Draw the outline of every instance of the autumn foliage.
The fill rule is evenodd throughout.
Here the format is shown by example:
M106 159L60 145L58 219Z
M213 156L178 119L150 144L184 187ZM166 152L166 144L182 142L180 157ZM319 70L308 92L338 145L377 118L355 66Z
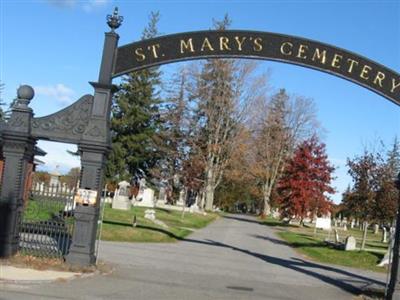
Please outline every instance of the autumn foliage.
M313 217L327 214L330 210L332 203L327 196L327 194L333 194L334 190L330 185L334 168L329 162L325 150L325 145L319 142L317 137L315 136L300 144L296 149L293 156L288 162L283 175L279 180L277 190L279 204L282 218L286 217L290 219L294 217L302 220L306 217Z

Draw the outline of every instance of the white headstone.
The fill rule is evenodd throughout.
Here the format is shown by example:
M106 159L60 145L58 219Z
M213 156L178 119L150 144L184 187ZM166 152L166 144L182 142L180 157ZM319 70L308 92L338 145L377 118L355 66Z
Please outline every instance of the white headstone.
M145 212L144 218L147 219L154 221L156 218L155 214L156 214L155 210L151 209L146 209Z
M387 230L384 226L383 229L382 241L383 243L387 243Z
M334 230L335 236L335 243L339 243L340 241L339 235L337 230L336 229Z
M351 229L353 229L355 225L355 221L356 220L352 219L351 223L351 227L350 225Z
M374 224L374 234L378 234L379 232L379 225L378 224Z
M315 227L318 229L322 229L329 230L331 229L331 219L329 218L317 218Z
M139 193L136 198L136 201L134 202L134 206L147 207L153 207L155 206L154 199L154 190L150 188L144 188L144 189L139 191Z
M345 243L345 247L344 250L347 251L351 251L356 250L356 239L352 236L348 236L346 239Z
M130 185L127 181L123 181L119 183L118 184L118 188L115 193L112 203L112 209L129 210L131 207L131 203L129 199L130 193Z

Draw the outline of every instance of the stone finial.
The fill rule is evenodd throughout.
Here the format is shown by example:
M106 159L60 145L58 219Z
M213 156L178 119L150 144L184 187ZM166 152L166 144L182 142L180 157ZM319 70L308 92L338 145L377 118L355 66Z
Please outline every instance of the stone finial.
M107 15L107 23L109 27L110 27L112 32L116 31L114 30L118 28L119 28L123 21L123 16L119 16L118 13L118 7L115 7L114 11L112 15Z
M22 85L18 88L17 93L18 100L19 99L29 100L29 101L33 99L35 92L34 94L34 90L31 86L27 85Z
M21 85L17 90L17 98L14 105L15 108L15 106L21 109L29 109L28 106L30 102L33 98L35 94L34 91L34 90L31 86L27 85Z

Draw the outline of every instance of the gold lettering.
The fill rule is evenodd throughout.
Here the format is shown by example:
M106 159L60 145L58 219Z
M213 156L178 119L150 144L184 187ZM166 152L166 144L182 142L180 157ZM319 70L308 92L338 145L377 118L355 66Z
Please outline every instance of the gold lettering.
M293 44L289 42L286 42L282 43L280 50L283 55L292 55L292 52ZM286 52L285 48L286 49L288 50ZM289 49L286 48L288 48L289 46Z
M207 46L208 50L213 51L214 51L214 49L211 44L207 37L204 40L200 50L202 52L204 51Z
M189 52L194 52L193 41L192 43L192 38L191 38L186 41L184 40L180 40L180 53L182 54L187 50L191 51Z
M306 50L308 50L308 46L306 45L300 44L299 49L298 47L298 52L297 57L300 58L305 59L308 57L305 55L303 57L303 53L304 55Z
M360 77L366 80L368 80L369 79L368 74L368 73L372 68L370 66L366 65L365 64L360 74Z
M261 42L262 44L262 38L256 38L254 39L254 43L253 50L257 52L263 51L262 50L263 46L262 46Z
M149 49L152 53L154 58L158 58L158 54L157 51L160 47L160 45L159 44L156 44L148 46L148 51Z
M375 84L380 83L378 84L380 87L384 87L382 85L382 81L385 77L385 74L379 71L378 71L375 78L373 82Z
M143 49L141 48L137 48L136 50L135 48L135 53L137 57L136 58L137 61L140 62L144 61L146 57L144 53L143 54Z
M348 58L350 59L347 59L347 62L350 62L350 65L348 69L348 73L352 73L352 71L355 63L355 65L358 65L359 64L358 61L356 61L352 59Z
M323 64L327 63L326 62L326 50L324 50L321 52L319 48L316 48L313 55L312 60L313 61L315 61L317 59Z
M242 40L240 40L240 37L236 36L235 35L235 40L237 43L238 47L238 51L242 51L242 46L244 42L246 39L246 37L242 37Z
M220 37L220 49L221 51L226 50L230 51L231 49L228 44L229 42L229 38L225 37L221 36L223 37Z
M343 57L344 56L335 53L331 63L331 66L336 68L340 68L340 65L338 65Z
M396 88L400 87L400 80L397 84L396 81L396 80L394 77L392 80L392 85L391 92L394 93L395 89L398 89Z

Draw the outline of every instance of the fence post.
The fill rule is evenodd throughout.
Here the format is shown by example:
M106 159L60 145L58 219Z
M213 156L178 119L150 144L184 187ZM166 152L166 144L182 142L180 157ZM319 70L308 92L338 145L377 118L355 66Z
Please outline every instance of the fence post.
M29 170L29 164L33 162L34 148L36 142L31 135L31 120L33 116L33 110L27 106L34 96L34 91L31 86L23 85L18 88L16 101L12 108L12 113L9 120L5 123L2 132L2 146L4 162L0 198L0 257L8 257L13 255L17 252L19 243L19 225L23 209L24 201L24 196L27 178L27 174Z

